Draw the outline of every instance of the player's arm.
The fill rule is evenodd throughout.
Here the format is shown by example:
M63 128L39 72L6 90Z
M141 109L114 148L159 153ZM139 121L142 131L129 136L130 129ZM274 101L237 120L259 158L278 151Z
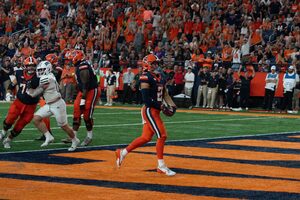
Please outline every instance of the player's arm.
M36 87L32 85L32 86L28 88L27 93L29 95L32 97L36 97L42 94L47 87L49 86L51 79L47 76L40 78L38 87Z
M153 100L150 95L150 87L149 83L142 82L141 85L141 89L142 97L144 102L147 107L153 107L160 110L161 109L161 105L156 101Z
M85 70L81 70L80 73L80 77L82 84L82 99L86 99L87 91L88 91L89 81L90 77L88 69L83 69Z
M170 96L168 92L168 89L166 87L165 85L163 95L163 100L169 105L173 107L178 107L176 105Z

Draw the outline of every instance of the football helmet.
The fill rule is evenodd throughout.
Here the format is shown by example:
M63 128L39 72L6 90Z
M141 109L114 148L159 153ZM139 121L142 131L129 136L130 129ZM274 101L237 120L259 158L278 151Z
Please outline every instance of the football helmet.
M82 50L75 50L71 51L70 55L67 56L67 59L71 60L74 65L75 65L79 62L84 60L85 56Z
M159 59L156 55L152 54L150 54L148 55L143 58L143 62L142 67L143 65L143 70L149 70L154 69L156 68L158 63L159 63ZM156 63L156 67L155 65Z
M38 65L36 69L37 78L38 77L39 77L50 74L52 70L52 64L48 61L41 61Z
M34 57L30 56L31 57L27 57L23 62L24 68L27 74L31 75L35 73L36 65L37 65L37 61Z
M57 65L58 63L58 56L55 54L47 54L49 55L45 55L47 56L45 57L47 61L48 61L53 65Z

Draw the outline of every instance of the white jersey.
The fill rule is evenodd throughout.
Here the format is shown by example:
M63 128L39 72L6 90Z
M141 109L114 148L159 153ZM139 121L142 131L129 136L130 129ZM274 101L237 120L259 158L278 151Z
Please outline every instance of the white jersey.
M57 82L55 77L52 72L51 74L41 76L40 79L39 87L45 88L42 86L49 85L44 89L43 94L43 96L47 104L50 103L51 103L60 98L61 98L61 94L60 94L58 82Z
M271 91L275 91L276 88L278 83L279 77L277 73L268 73L265 79L266 81L266 83L265 88L271 90ZM270 82L267 82L268 81Z

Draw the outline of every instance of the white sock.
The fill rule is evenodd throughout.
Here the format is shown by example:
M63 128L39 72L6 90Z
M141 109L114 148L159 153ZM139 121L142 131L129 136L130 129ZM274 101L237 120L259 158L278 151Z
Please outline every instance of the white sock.
M9 142L13 140L9 137L5 137L7 138L5 140Z
M76 139L77 136L77 131L73 131Z
M92 140L93 136L93 132L91 131L87 131L87 137L91 138Z
M45 133L44 134L47 140L48 139L52 136L51 135L49 131L48 131Z
M4 136L8 133L3 129L2 128L1 134Z
M158 159L158 166L160 167L165 166L165 163L163 159Z
M73 139L72 137L72 142L75 142L77 139L76 135Z
M121 154L124 158L128 153L128 152L126 148L121 150Z

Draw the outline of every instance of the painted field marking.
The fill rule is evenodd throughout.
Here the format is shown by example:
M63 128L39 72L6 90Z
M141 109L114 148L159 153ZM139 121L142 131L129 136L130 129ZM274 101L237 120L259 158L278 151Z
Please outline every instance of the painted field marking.
M268 120L275 117L269 117L269 118L263 117L252 117L250 118L240 118L222 119L216 119L198 120L178 121L165 121L164 124L175 124L192 123L211 122L219 122L236 121L254 120ZM133 126L142 125L142 123L130 123L126 124L112 124L98 125L94 125L94 128L113 127L118 127ZM24 131L28 131L37 130L36 128L26 128L22 130ZM52 130L60 129L60 127L51 127Z
M173 142L183 142L196 141L200 141L216 139L228 139L233 138L231 139L238 138L243 138L252 137L263 136L282 135L292 134L299 133L300 131L298 132L292 131L294 132L281 132L273 133L257 134L253 135L253 134L237 136L226 136L207 138L202 138L186 139L174 140L170 140L166 141L166 144ZM0 152L0 155L3 154L22 153L33 152L39 152L65 150L69 147L66 147L64 148L45 149L33 150L18 151L12 152ZM115 144L101 145L89 146L81 147L77 147L77 149L90 149L104 147L117 147L127 145L129 144L125 143L127 144L122 143L124 144ZM150 142L147 144L154 144L157 142L155 141L154 142Z

